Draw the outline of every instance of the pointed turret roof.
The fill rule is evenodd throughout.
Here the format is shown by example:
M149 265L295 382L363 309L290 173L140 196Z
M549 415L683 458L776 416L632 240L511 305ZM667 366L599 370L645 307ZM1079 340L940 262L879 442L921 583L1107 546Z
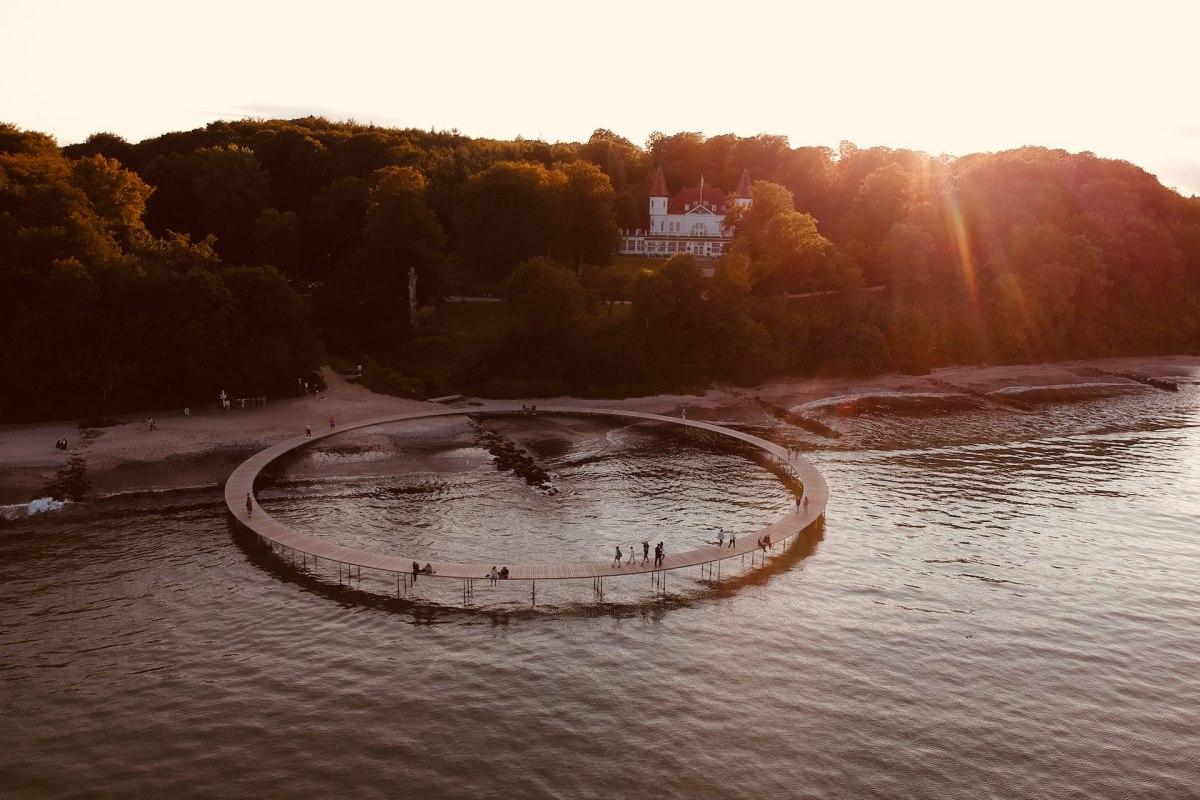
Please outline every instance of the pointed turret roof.
M650 192L650 197L669 197L664 175L660 165L656 171L653 185Z
M750 180L748 168L744 168L741 175L737 189L735 193L735 197L740 198L750 198Z

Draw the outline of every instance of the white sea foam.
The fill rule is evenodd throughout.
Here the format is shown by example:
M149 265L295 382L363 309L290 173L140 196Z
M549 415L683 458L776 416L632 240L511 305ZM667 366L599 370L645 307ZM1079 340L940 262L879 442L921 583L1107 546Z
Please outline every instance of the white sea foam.
M27 503L20 503L0 506L0 519L11 521L28 517L38 514L59 510L67 505L67 501L59 501L47 496L35 499Z

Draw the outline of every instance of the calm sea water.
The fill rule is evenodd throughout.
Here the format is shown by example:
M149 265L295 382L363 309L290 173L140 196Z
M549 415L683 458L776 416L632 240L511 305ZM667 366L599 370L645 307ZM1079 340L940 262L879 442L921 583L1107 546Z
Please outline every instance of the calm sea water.
M602 605L585 582L549 590L531 611L524 583L480 591L474 607L463 609L455 586L422 585L415 601L386 600L386 580L349 591L282 569L230 533L217 491L112 498L0 527L0 797L502 797L1195 798L1200 774L1200 393L1193 387L1021 413L989 410L919 418L865 417L832 420L846 434L836 442L804 440L833 491L826 526L762 573L709 585L681 573L666 601L642 602L650 587L612 581ZM386 431L293 460L263 498L277 515L354 544L441 557L521 559L542 550L564 558L607 558L614 543L645 531L680 549L723 527L747 531L772 519L791 501L774 477L739 454L643 429L545 420L503 428L550 465L560 492L550 497L486 466L466 425L422 432Z

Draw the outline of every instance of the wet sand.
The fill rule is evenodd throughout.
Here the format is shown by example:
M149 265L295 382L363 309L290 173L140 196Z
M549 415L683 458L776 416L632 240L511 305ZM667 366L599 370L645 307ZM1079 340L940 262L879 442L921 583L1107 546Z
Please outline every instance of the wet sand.
M0 505L22 504L46 494L45 488L72 455L82 457L93 495L219 485L236 465L257 450L303 430L305 424L327 426L330 415L342 422L416 410L433 404L376 394L326 369L327 391L321 395L274 400L260 409L221 411L215 402L186 416L182 410L152 412L158 429L149 431L145 415L120 417L118 425L81 431L74 421L0 427ZM554 405L583 405L675 414L738 425L765 426L782 419L793 424L856 414L935 414L966 407L994 406L1034 414L1039 405L1128 393L1164 391L1148 381L1200 383L1200 356L1170 356L1081 361L1039 365L944 368L923 376L885 375L864 379L828 378L773 381L750 389L718 387L699 395L662 395L614 400L553 398ZM55 450L54 441L66 437L71 445L67 453ZM469 411L472 397L455 404ZM534 400L549 404L551 397Z

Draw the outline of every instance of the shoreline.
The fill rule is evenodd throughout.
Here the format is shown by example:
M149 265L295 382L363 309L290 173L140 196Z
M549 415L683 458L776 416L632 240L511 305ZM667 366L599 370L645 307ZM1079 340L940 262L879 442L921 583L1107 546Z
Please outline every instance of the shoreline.
M181 410L156 417L157 430L149 431L145 417L122 416L114 426L81 431L73 421L0 426L0 507L25 504L47 495L45 489L72 456L83 458L92 498L131 493L220 486L239 463L259 450L302 431L306 423L323 430L331 415L340 423L447 406L373 393L326 368L327 391L318 397L302 396L273 401L258 409L223 411L214 403L185 417ZM948 367L921 376L888 374L867 378L811 378L772 381L752 388L715 387L700 395L659 395L613 400L567 397L530 399L537 404L620 409L675 415L685 410L689 418L735 425L796 424L817 450L830 434L820 419L825 414L937 415L967 408L995 408L998 412L1032 414L1041 406L1140 391L1168 391L1167 384L1200 384L1200 356L1155 356L1099 359L1031 365ZM466 397L454 405L467 413L478 398ZM54 450L54 441L66 437L70 446L67 452Z

